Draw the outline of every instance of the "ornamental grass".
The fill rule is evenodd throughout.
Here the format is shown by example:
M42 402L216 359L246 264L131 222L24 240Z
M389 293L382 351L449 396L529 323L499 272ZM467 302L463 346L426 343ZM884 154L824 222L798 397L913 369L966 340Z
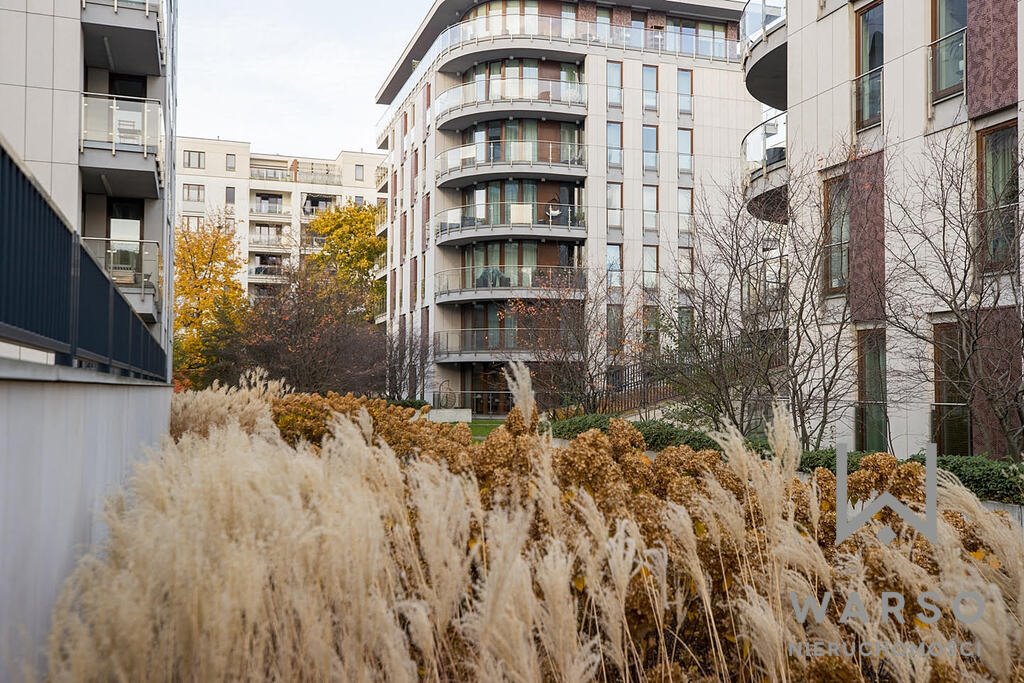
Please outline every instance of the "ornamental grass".
M52 680L513 681L1024 681L1024 538L1018 525L988 510L954 479L941 477L939 543L931 545L887 512L836 549L835 475L819 468L807 482L798 477L799 445L781 412L769 434L775 458L767 460L748 450L737 431L715 435L723 451L671 447L649 460L639 431L615 420L606 432L588 431L560 448L539 432L528 373L514 365L509 382L517 403L505 424L476 444L465 427L431 424L422 411L357 397L295 395L257 375L235 390L221 388L175 396L174 438L136 468L124 491L108 505L109 540L75 569L55 610L49 645L49 676ZM877 453L849 481L852 498L887 489L914 507L922 502L921 466ZM979 656L857 651L861 642L938 644L950 639L983 643ZM903 595L910 615L923 591L935 592L941 617L932 623L910 616L900 623L878 607L883 590ZM968 625L952 618L952 601L967 590L986 596L984 617ZM789 594L835 597L820 622L796 618ZM853 650L819 656L791 652L790 643L842 643ZM854 590L864 599L867 620L842 620L843 596ZM874 534L887 523L897 538L885 546Z

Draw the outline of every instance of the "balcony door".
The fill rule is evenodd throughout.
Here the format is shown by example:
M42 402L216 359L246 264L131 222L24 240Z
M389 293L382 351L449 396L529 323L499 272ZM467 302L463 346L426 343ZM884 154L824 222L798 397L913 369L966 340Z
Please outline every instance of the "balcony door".
M141 242L143 232L144 200L134 199L119 199L111 198L108 202L108 215L107 236L110 240L107 246L105 265L113 280L119 284L136 284L137 274L141 274Z
M108 82L109 94L117 99L117 105L111 111L114 118L109 129L117 144L142 145L145 138L144 103L147 93L146 77L111 73Z

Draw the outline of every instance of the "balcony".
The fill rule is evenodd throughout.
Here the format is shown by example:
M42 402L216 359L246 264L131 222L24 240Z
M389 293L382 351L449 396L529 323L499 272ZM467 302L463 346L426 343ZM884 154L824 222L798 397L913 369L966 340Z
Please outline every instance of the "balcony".
M883 67L878 67L853 79L853 93L856 131L859 132L881 124L883 91Z
M162 304L162 262L159 242L145 240L125 241L102 238L82 237L82 243L142 319L151 324L159 320Z
M515 115L556 120L577 121L586 115L587 99L586 84L582 83L531 78L510 78L506 79L490 79L458 85L441 93L434 104L436 115L436 125L439 130L459 130L481 121Z
M378 193L386 193L388 190L390 175L389 169L386 163L382 163L375 169L375 186Z
M94 194L112 194L120 197L156 199L161 196L165 158L165 133L162 104L158 100L116 97L103 94L83 93L81 103L80 165L84 192Z
M381 279L385 277L387 273L387 253L385 251L376 258L371 269L371 274L374 279Z
M773 108L783 110L787 109L787 37L786 0L749 0L743 10L740 23L740 42L743 52L743 64L747 89L755 99Z
M291 171L286 168L277 168L252 166L250 169L250 180L260 180L276 182L293 182L294 177Z
M291 213L290 209L285 207L282 204L257 200L250 203L250 214L255 217L277 221L286 221L290 222L291 217Z
M282 284L287 281L285 269L282 265L249 264L248 269L248 279L251 284L263 283L272 284Z
M337 186L341 186L345 184L342 175L340 171L323 172L299 169L295 174L295 182L311 184Z
M250 251L266 253L286 253L291 252L292 240L284 234L266 233L250 233L248 242Z
M747 208L752 215L759 219L777 223L785 223L788 219L788 183L786 111L772 117L749 132L744 138L741 145L747 173Z
M300 245L300 249L305 253L310 253L319 251L326 245L326 237L322 235L307 232L303 232Z
M82 0L81 21L84 59L86 66L113 70L112 63L127 73L160 76L166 60L166 48L167 34L166 24L167 10L164 0Z
M437 181L440 187L460 187L478 182L508 177L513 174L517 177L574 180L586 179L586 147L581 144L540 141L488 141L457 147L437 155L435 164Z
M538 329L524 330L494 327L440 331L434 334L434 355L437 362L459 363L464 362L504 362L514 360L533 361L539 341L548 333L557 338L559 331Z
M964 89L966 57L965 45L966 39L966 27L950 34L932 43L929 47L930 77L931 83L931 97L933 103L961 94Z
M330 204L310 205L303 205L301 211L300 220L305 223L307 223L324 214L337 208L337 204L331 203Z
M482 239L585 239L587 232L585 213L583 207L559 203L502 202L486 204L460 206L435 213L434 222L438 245L459 245Z
M573 299L582 298L586 284L586 272L581 268L562 266L492 266L458 268L438 272L435 277L435 298L438 303L457 303L487 299L523 299L551 296L563 299Z

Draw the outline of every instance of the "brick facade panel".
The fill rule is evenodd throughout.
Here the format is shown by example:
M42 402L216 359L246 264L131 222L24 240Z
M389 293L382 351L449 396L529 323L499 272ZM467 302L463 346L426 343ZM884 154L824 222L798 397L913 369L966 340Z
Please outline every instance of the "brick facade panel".
M1018 80L1017 47L1017 0L971 0L968 4L968 20L966 44L967 59L966 80L968 113L971 118L979 117L1013 105L1017 102Z

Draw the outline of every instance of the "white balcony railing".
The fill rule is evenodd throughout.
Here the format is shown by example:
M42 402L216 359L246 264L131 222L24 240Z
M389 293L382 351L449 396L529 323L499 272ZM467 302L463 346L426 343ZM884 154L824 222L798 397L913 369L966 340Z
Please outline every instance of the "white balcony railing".
M479 168L498 165L534 165L559 166L586 169L586 147L580 144L543 141L508 141L500 140L475 143L454 148L437 155L435 165L437 177L460 169Z
M749 0L742 11L740 22L740 37L741 45L748 49L755 43L761 40L772 30L786 22L786 0Z
M770 118L750 131L744 138L741 144L743 157L746 164L747 171L751 179L760 177L770 169L785 163L787 159L787 133L786 128L787 116L785 111Z
M441 93L434 104L436 114L440 115L449 111L469 106L500 102L543 102L561 105L586 105L587 99L586 85L579 82L530 78L505 78L503 79L490 79L461 84Z
M159 167L163 169L165 149L165 131L162 105L160 100L119 97L95 93L83 93L81 101L81 119L80 152L87 147L108 147L113 155L123 152L138 153L146 157L154 155Z

